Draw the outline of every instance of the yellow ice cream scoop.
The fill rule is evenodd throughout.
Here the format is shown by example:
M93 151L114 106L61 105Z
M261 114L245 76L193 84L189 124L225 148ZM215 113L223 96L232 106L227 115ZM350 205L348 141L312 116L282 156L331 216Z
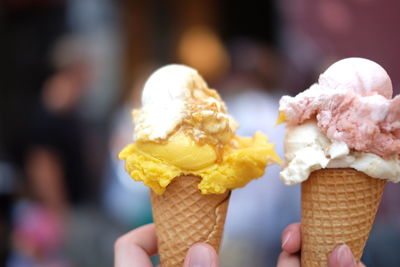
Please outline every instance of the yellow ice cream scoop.
M235 188L242 187L253 179L260 177L264 174L265 166L272 163L282 163L279 157L274 151L274 145L267 142L267 137L259 131L252 137L235 137L229 145L225 146L222 152L223 157L221 162L216 162L217 158L215 150L209 145L198 146L189 137L179 134L166 144L148 143L139 143L131 144L124 148L119 155L120 158L126 160L126 169L133 179L144 182L144 184L150 187L158 194L162 194L170 182L176 177L189 174L198 176L203 178L198 187L203 194L222 193Z
M156 158L169 163L179 168L186 170L194 170L206 167L216 162L217 157L216 152L212 146L208 144L198 145L193 139L181 132L168 139L168 142L160 144L153 142L137 142L136 147L143 152Z

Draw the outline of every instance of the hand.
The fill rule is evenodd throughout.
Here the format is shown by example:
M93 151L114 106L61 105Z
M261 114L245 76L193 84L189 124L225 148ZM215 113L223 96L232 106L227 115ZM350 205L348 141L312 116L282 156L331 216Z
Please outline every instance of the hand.
M300 260L301 238L300 223L293 223L284 230L282 234L282 251L278 259L277 267L300 267ZM347 245L340 245L334 249L329 257L328 262L328 267L364 267L366 266L362 263L357 264L354 258L350 249Z
M150 259L151 256L157 254L157 243L154 224L149 224L131 231L117 239L114 246L115 260L114 267L151 267L153 266ZM218 257L215 251L210 245L203 243L197 243L189 249L184 262L184 267L200 266L203 267L218 267Z

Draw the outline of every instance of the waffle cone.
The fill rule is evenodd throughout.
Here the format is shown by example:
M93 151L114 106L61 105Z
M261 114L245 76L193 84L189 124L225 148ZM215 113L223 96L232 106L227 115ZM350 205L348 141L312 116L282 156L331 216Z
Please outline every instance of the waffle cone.
M302 207L301 222L302 239L301 266L305 267L314 266L327 266L328 256L337 245L347 244L358 262L361 257L379 205L386 182L387 180L372 178L363 173L350 168L331 169L323 169L312 172L310 176L306 181L302 183Z
M198 188L198 184L201 178L189 175L177 177L169 184L164 194L158 195L151 191L151 195L153 215L156 228L161 266L163 267L182 266L188 249L194 244L198 242L202 242L207 243L215 248L218 253L223 231L230 194L230 191L223 194L214 194L202 195Z

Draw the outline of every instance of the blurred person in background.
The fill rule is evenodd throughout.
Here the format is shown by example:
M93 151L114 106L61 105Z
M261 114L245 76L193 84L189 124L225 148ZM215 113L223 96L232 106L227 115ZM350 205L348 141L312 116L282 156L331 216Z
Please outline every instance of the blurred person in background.
M77 52L79 44L70 38L62 38L56 46L53 60L55 67L55 72L44 84L39 104L33 114L30 126L30 137L25 158L24 170L27 180L26 184L28 199L19 203L16 208L16 222L14 234L15 255L10 264L16 264L24 258L41 265L52 264L53 260L58 261L58 257L62 250L65 241L64 232L65 228L64 221L69 215L72 205L79 204L88 199L86 194L88 190L86 168L83 156L83 131L77 109L80 98L88 82L89 77L88 68L83 56Z
M4 235L4 252L13 244L12 258L1 255L1 267L8 260L9 266L20 266L73 263L81 266L100 265L108 266L112 260L112 243L117 235L115 228L103 213L100 206L96 206L103 171L102 162L107 135L107 116L116 86L110 86L110 82L116 85L113 71L106 71L114 66L116 53L110 53L110 47L114 42L107 33L112 32L112 8L108 9L105 0L101 6L94 1L83 1L7 0L1 2L1 30L2 35L0 72L2 85L0 92L0 148L1 160L9 161L25 179L16 182L17 175L13 175L12 180L18 187L12 191L14 202L2 205L0 224L12 227L12 241ZM81 2L85 8L77 8ZM7 221L2 224L5 216Z
M54 60L56 67L55 74L46 81L42 92L40 104L37 109L31 127L32 144L27 154L26 161L26 169L31 185L45 204L62 214L70 203L79 203L84 200L87 189L87 178L85 162L83 156L83 135L82 122L77 111L79 102L87 86L89 78L89 68L82 52L72 51L80 44L71 38L62 38L56 46Z
M1 83L0 98L0 149L1 165L0 169L2 197L0 226L5 230L5 235L2 235L0 265L5 267L7 262L11 263L9 250L13 253L12 244L16 247L21 247L20 237L32 240L26 234L17 233L16 226L19 220L15 207L15 203L21 195L21 187L27 188L27 179L23 179L25 176L23 171L25 152L31 139L29 126L32 119L33 112L38 102L41 89L45 80L52 72L48 59L48 54L54 41L60 36L65 29L64 16L64 1L51 2L47 1L21 1L8 0L0 2L0 18L1 22L0 33L2 37L0 44L0 79ZM24 251L32 252L37 250L31 246L38 244L27 242Z

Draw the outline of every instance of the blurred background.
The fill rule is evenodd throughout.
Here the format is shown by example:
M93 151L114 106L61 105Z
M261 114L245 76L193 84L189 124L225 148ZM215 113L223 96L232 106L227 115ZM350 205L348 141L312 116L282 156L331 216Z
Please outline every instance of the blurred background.
M212 87L218 90L226 102L230 112L240 123L239 135L250 135L257 130L263 130L276 145L277 152L282 156L283 126L275 127L278 99L284 94L295 94L309 87L323 70L333 62L344 57L357 56L369 58L381 64L392 78L395 93L400 93L400 37L398 33L400 2L396 0L305 0L291 1L219 0L1 0L0 5L0 266L113 266L113 242L120 235L152 220L148 189L129 178L117 156L121 148L132 140L131 109L139 107L141 89L149 74L162 65L170 63L183 63L198 69ZM280 251L280 235L286 225L299 220L300 186L286 187L278 178L279 166L271 166L265 177L233 192L221 254L221 266L274 266ZM400 255L397 251L400 240L400 197L398 186L389 183L362 261L369 266L400 266Z

